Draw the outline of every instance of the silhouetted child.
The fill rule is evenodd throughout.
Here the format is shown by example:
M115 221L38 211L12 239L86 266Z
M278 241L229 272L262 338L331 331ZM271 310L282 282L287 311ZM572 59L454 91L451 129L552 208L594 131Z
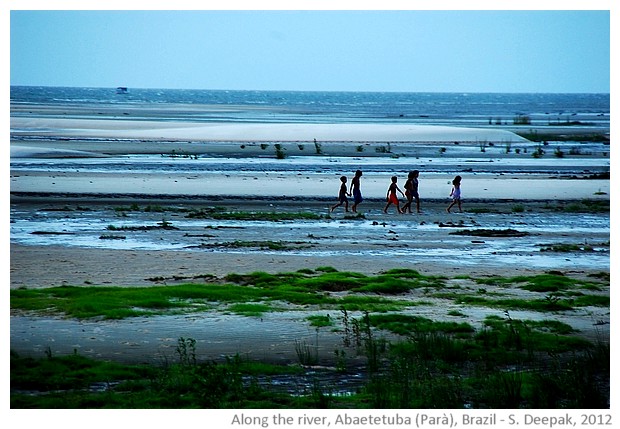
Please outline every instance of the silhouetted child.
M418 184L419 170L414 170L408 174L408 179L404 186L405 190L405 195L407 198L407 203L404 204L402 211L412 213L411 208L412 203L415 197L417 213L420 213L420 202L418 190Z
M446 210L449 214L451 209L454 205L458 205L459 212L462 212L461 203L461 190L460 186L462 177L458 175L453 179L452 184L453 184L450 196L453 200Z
M387 213L387 210L390 204L394 204L397 208L398 212L402 214L402 212L399 205L399 201L396 192L399 191L404 198L404 194L397 185L397 177L393 176L391 179L391 183L387 191L387 203L384 209L384 213Z
M348 202L347 195L351 195L347 192L347 188L346 184L347 180L346 176L341 176L340 180L341 184L339 194L339 202L333 206L331 208L331 212L338 207L344 203L346 212L348 212Z
M362 175L362 170L357 170L353 179L352 180L349 192L352 193L354 199L354 203L351 208L353 212L357 212L357 207L363 200L360 188L360 179Z

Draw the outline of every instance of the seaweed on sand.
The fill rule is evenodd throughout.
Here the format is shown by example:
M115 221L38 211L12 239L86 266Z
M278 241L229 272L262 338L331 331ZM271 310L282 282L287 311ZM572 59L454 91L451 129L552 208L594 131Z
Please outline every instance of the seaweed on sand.
M515 230L516 229L468 229L451 232L448 234L453 235L477 236L480 237L522 237L530 235L528 232Z

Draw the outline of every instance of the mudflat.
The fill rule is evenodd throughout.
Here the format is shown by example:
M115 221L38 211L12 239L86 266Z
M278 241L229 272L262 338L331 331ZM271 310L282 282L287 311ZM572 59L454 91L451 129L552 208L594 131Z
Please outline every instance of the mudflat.
M458 287L463 294L482 289L471 279L505 278L553 273L584 280L609 271L608 203L554 202L535 200L463 200L463 212L447 213L447 200L422 201L421 213L397 213L393 206L384 214L384 201L369 199L360 204L357 213L346 212L343 206L331 211L332 199L320 199L220 198L132 196L54 195L21 195L12 198L11 288L42 288L66 285L88 287L106 286L141 287L195 283L224 282L227 274L284 273L330 267L336 270L374 276L392 269L411 269L427 276L440 276L447 279L446 291ZM232 314L224 304L204 312L107 320L84 320L11 311L11 348L25 355L42 355L49 346L54 354L70 354L77 350L84 355L118 360L156 362L173 356L177 338L195 338L200 356L215 359L234 354L286 364L296 360L295 342L320 343L322 357L328 361L342 340L340 332L310 327L307 316L328 315L335 320L341 316L336 309L288 307L256 317ZM468 323L481 328L488 315L504 316L504 309L457 304L451 299L431 298L420 290L395 297L404 300L418 300L426 302L407 311L434 320L451 320L450 311L464 313ZM554 315L590 339L609 336L609 307L584 307ZM485 293L520 299L538 299L542 296L514 285L509 287L484 286ZM548 315L533 311L510 311L513 318L535 320ZM609 286L596 293L609 297Z

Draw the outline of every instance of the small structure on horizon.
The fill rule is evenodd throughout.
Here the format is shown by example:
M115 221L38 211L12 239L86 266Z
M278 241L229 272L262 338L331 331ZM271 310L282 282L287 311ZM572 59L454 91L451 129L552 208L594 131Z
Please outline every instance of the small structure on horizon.
M128 88L126 87L117 87L116 89L116 93L119 94L127 94L128 92Z

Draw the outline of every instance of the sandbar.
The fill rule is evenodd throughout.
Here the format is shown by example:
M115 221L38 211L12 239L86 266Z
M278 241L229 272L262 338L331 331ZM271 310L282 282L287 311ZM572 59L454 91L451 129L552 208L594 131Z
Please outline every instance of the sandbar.
M95 137L101 138L198 140L209 141L287 141L291 142L304 141L401 142L452 142L456 141L473 142L485 140L491 142L525 142L525 139L509 131L493 129L401 124L315 124L277 123L273 124L170 122L152 121L44 118L14 118L10 119L14 135L20 135L24 129L30 135L60 134L66 136Z

